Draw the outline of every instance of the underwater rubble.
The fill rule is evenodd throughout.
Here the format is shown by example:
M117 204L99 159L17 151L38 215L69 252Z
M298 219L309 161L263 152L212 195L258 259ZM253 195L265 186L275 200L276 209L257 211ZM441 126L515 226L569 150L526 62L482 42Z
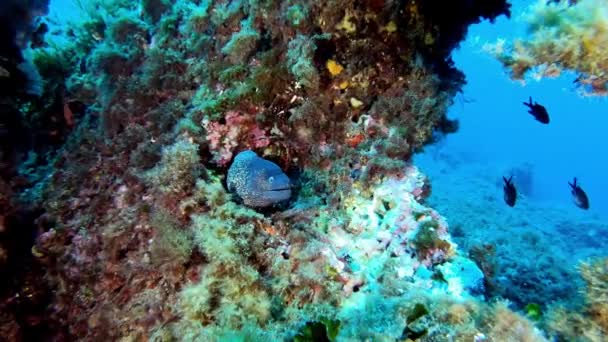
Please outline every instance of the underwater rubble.
M46 34L46 44L31 45L31 58L43 81L39 95L9 105L24 133L46 137L14 153L0 182L0 271L10 282L0 289L0 335L10 340L241 341L245 340L344 341L448 341L545 341L544 334L527 318L511 310L505 301L485 302L484 270L460 251L450 236L447 219L424 203L431 190L430 181L412 164L411 155L433 141L435 132L454 133L458 123L446 119L447 108L466 80L453 65L449 53L464 39L468 25L510 13L507 1L451 1L440 4L428 1L230 1L116 0L81 2L81 20ZM252 208L227 189L226 176L235 156L247 149L281 168L291 180L291 198L270 208ZM598 301L592 315L604 314L606 302Z

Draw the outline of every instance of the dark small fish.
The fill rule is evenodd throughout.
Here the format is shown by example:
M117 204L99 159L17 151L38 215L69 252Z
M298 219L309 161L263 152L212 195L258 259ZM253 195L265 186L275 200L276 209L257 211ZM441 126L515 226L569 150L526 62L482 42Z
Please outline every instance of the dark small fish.
M527 106L529 109L528 113L529 113L534 116L535 119L540 122L544 124L548 124L550 122L549 115L545 107L541 105L536 102L533 103L532 99L530 96L528 104L527 102L523 102L523 104Z
M503 185L504 195L504 199L505 203L511 207L515 206L517 196L517 192L515 187L513 183L512 182L512 176L508 178L508 179L503 176L504 186Z
M585 210L589 209L589 201L588 197L585 192L577 183L577 179L575 176L574 179L573 183L568 182L571 188L571 193L573 197L576 206Z

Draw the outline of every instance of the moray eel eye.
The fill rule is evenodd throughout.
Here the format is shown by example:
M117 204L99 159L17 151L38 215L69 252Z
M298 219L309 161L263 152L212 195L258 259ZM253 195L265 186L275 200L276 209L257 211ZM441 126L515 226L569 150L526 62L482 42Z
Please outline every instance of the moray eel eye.
M274 181L274 178L275 177L271 176L268 178L268 181L271 185Z

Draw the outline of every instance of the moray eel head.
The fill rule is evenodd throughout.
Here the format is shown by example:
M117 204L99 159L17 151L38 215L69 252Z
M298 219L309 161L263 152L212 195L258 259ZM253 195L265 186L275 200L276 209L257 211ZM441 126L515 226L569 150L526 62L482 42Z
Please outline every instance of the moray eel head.
M283 172L278 165L265 159L261 158L251 150L246 150L237 155L228 171L227 180L228 190L235 193L242 199L244 204L251 207L267 207L289 199L291 196L291 183L289 179Z
M289 179L278 166L277 167L274 163L268 162L272 164L267 167L263 168L257 172L255 174L252 178L254 185L259 191L261 196L272 203L283 201L289 199L291 196L291 184Z

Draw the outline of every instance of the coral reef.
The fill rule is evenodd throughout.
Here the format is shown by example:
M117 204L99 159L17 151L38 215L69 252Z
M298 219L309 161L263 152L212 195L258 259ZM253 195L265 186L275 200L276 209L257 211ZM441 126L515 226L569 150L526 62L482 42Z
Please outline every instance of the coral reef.
M449 218L451 239L476 263L484 275L485 295L486 301L508 301L509 308L526 316L553 341L602 341L606 339L605 331L600 327L606 288L601 279L605 278L605 264L604 246L608 240L601 232L605 229L605 221L600 217L579 214L575 206L560 207L526 198L519 204L515 213L503 203L500 176L506 168L499 165L490 170L484 159L477 160L471 157L465 162L464 154L456 153L450 148L431 146L434 153L416 157L416 164L432 178L435 191L425 202ZM449 281L449 272L443 272L443 277ZM461 272L458 278L462 279L467 272ZM483 199L471 202L470 198ZM579 265L580 260L588 261Z
M559 208L524 197L515 212L506 210L503 197L501 176L506 169L500 165L489 171L487 163L471 159L463 162L464 156L456 152L446 156L438 152L432 161L417 158L417 165L427 173L437 190L425 202L449 218L451 238L467 256L475 262L484 274L485 296L489 299L504 299L509 301L512 307L522 311L531 303L540 304L543 311L550 305L560 305L572 309L578 306L584 298L575 294L584 284L577 271L577 261L601 256L602 246L608 242L608 238L602 235L605 220L579 214L571 208ZM433 146L428 149L443 149ZM515 177L520 174L514 170ZM471 201L470 198L483 199Z
M51 30L47 45L34 50L36 65L45 83L42 100L21 110L43 120L38 125L54 127L56 149L35 155L14 169L29 182L7 184L1 203L15 218L20 200L34 205L27 215L32 238L15 254L1 242L0 256L26 255L35 267L25 272L29 277L15 288L2 289L0 330L3 336L26 336L31 325L48 338L94 340L305 340L318 337L333 340L507 340L543 341L544 337L530 322L501 303L483 303L483 270L461 253L450 235L447 220L424 202L430 192L429 180L411 162L411 155L430 142L434 131L457 127L446 118L446 109L464 82L464 76L451 65L450 52L464 37L469 24L509 13L506 1L454 1L438 6L429 2L361 1L143 1L114 0L83 3L81 20L68 29ZM242 204L229 193L228 165L247 149L281 169L292 183L290 203L282 207L255 210ZM25 317L16 308L31 308ZM67 38L61 46L52 39Z
M38 16L43 15L47 12L48 1L21 1L7 0L0 3L0 44L2 48L0 52L0 174L5 180L15 175L17 166L24 160L28 150L33 143L40 147L34 140L48 138L47 134L55 129L48 118L48 113L42 110L37 110L37 117L33 120L23 120L23 107L29 104L37 104L45 101L40 99L42 85L38 69L33 65L34 61L31 54L25 49L36 44L39 40L44 38L44 24L38 21ZM29 126L33 124L35 129Z
M606 53L605 47L608 42L608 6L604 0L592 0L570 1L539 1L530 7L525 19L528 25L528 37L508 42L501 40L494 44L487 45L486 49L492 53L510 72L513 79L523 80L526 74L532 73L536 78L547 77L557 77L565 71L573 71L577 74L576 83L585 95L608 95L606 71L608 67L605 57Z
M608 289L606 288L608 277L608 259L604 258L598 258L585 262L581 263L579 268L582 276L585 282L585 286L582 291L585 296L585 302L582 310L575 311L566 309L562 307L553 307L547 316L547 325L550 331L559 338L569 340L602 341L608 339Z

